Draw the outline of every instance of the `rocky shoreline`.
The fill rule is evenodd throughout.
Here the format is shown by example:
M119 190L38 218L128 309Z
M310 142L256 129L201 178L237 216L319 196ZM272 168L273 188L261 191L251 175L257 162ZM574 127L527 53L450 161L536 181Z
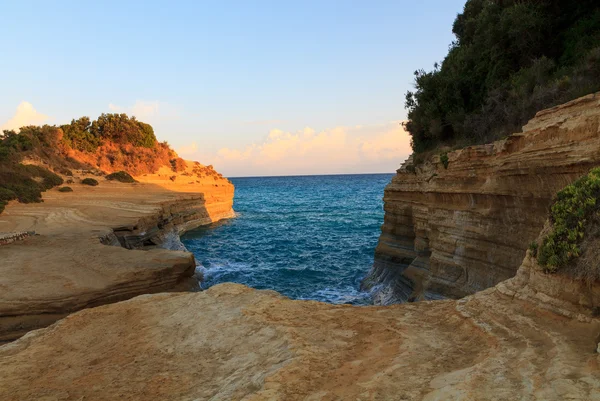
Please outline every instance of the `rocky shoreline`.
M559 275L535 275L529 254L517 276L498 286L460 300L408 303L382 307L360 307L290 300L272 291L259 291L235 284L220 284L202 292L144 295L125 301L77 312L44 329L33 331L14 342L0 348L0 398L7 400L53 398L67 400L93 399L158 400L204 399L289 400L323 399L400 400L514 400L517 394L520 399L543 400L591 400L600 397L600 372L598 355L595 351L600 324L585 304L556 292L568 279Z
M92 189L74 185L75 197L52 190L44 194L44 204L10 204L2 218L2 231L34 231L38 234L0 246L0 341L13 341L0 347L0 399L11 401L27 399L70 400L207 400L515 400L600 400L600 357L598 352L600 285L575 280L564 272L545 274L522 242L537 237L547 219L537 212L546 206L548 195L539 191L544 185L564 185L598 157L599 106L597 97L592 97L541 114L529 125L537 148L525 147L518 136L507 139L501 147L475 147L449 154L450 167L443 172L436 157L413 174L403 167L386 192L386 218L378 252L395 251L390 260L411 266L375 268L391 281L374 280L392 300L420 289L422 302L363 307L291 300L273 291L260 291L236 284L220 284L201 292L190 292L195 266L193 255L176 250L179 232L232 215L233 186L224 179L169 187L170 178L152 177L139 184L104 183ZM467 261L464 280L451 280L440 274L451 269L433 269L439 261ZM438 170L457 190L441 192L442 182L421 179ZM458 300L426 300L443 294L456 296L485 287L490 287ZM482 171L481 198L463 189L474 187L476 171ZM554 168L548 158L525 158L546 153L556 157ZM527 183L507 194L519 177ZM544 171L537 186L530 172ZM423 272L422 282L405 272ZM504 202L479 202L487 196ZM495 229L495 242L484 246ZM474 251L476 246L483 247L478 259ZM534 205L528 216L524 204ZM514 270L511 264L517 256L520 260ZM516 214L502 214L502 206ZM433 200L425 208L422 199ZM473 202L462 202L467 195Z
M44 204L11 204L1 217L0 230L4 232L35 230L36 236L19 236L20 240L5 244L0 247L0 342L12 341L29 331L44 327L77 310L124 300L143 294L170 291L186 291L198 289L198 279L195 275L196 264L193 255L185 250L179 239L179 233L211 222L232 217L233 185L225 179L210 177L203 182L191 184L161 183L159 175L139 178L142 183L126 184L107 181L92 189L83 185L73 185L75 192L66 194L53 190L44 194Z

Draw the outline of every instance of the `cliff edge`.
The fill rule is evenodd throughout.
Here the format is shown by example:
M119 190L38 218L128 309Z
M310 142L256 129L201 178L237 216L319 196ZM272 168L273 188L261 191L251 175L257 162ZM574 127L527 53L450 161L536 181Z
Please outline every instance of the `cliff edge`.
M168 168L161 169L156 173L137 176L135 183L124 183L76 170L64 179L74 181L68 184L74 192L61 192L55 188L43 193L43 203L25 204L12 201L0 217L0 230L6 238L0 245L0 342L13 340L31 330L46 326L67 315L81 309L129 299L141 294L198 288L198 280L195 276L195 261L192 254L185 252L179 240L180 232L235 215L232 208L234 187L228 180L194 162L187 162L187 168L177 173ZM86 178L94 178L100 183L96 187L80 183Z
M592 167L600 165L600 92L540 112L524 127L522 132L491 144L474 146L434 156L417 165L411 158L402 166L385 190L384 199L385 218L376 252L374 265L362 284L365 289L373 289L376 303L383 304L428 299L459 298L493 286L515 275L529 244L537 237L547 217L548 207L557 191L584 174Z

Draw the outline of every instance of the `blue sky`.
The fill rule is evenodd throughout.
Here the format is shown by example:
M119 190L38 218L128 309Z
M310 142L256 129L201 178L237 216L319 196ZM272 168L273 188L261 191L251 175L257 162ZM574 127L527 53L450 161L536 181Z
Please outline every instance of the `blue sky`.
M462 9L465 0L421 1L198 1L180 2L74 1L0 1L4 35L0 35L0 76L0 126L14 116L18 105L26 101L49 123L62 123L76 117L114 111L133 113L154 126L159 140L167 140L187 158L196 158L206 164L210 162L229 175L276 174L291 154L281 152L271 161L272 153L264 153L265 145L292 139L293 145L285 147L291 153L294 147L304 147L295 165L282 168L283 173L320 173L393 171L406 155L393 152L406 153L406 137L395 134L403 144L394 147L378 136L405 118L404 93L411 88L414 69L429 68L444 57L453 38L451 30L453 20ZM359 146L354 159L341 160L339 165L321 164L325 149L313 153L311 149L341 130L346 134L329 145ZM361 147L371 139L372 156L363 160ZM300 161L310 160L311 169L306 170ZM387 154L385 162L376 155L378 150ZM240 155L235 162L227 158L233 154ZM322 140L312 141L323 132ZM306 136L308 126L313 134ZM251 171L240 171L246 165Z

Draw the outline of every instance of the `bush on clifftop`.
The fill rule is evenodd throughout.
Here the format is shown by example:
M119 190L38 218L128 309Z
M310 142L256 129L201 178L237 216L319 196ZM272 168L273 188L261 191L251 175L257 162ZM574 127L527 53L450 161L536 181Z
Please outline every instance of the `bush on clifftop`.
M135 116L129 117L125 114L103 114L96 120L91 122L89 117L82 117L77 120L73 119L70 124L63 125L60 127L64 133L64 140L71 148L81 151L93 152L101 145L103 141L109 141L119 145L126 144L148 148L152 148L156 146L157 142L153 129L150 125L136 120Z
M457 16L452 29L456 39L451 45L447 55L441 64L435 64L433 71L419 70L415 72L415 90L405 94L409 120L405 126L412 137L413 150L418 153L437 148L441 145L466 145L488 142L518 131L538 111L573 99L600 90L600 3L595 0L566 1L560 0L467 0L463 12Z
M17 130L4 130L0 135L0 189L15 193L15 198L22 202L41 202L41 192L54 186L62 184L62 179L47 169L31 165L31 163L44 165L55 171L68 176L73 176L73 169L104 172L119 171L114 178L124 182L135 182L130 174L138 175L157 172L163 166L170 167L174 172L185 168L185 162L179 158L166 142L158 142L151 126L125 114L103 114L93 121L88 117L82 117L60 127L48 125L38 126L25 126ZM2 211L10 199L5 199L7 192L2 192L0 202Z

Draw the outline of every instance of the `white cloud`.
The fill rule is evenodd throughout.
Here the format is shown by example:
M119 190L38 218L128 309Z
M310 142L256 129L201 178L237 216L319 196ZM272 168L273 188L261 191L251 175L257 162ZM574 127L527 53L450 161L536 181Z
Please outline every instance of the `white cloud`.
M273 128L262 143L254 143L242 149L221 148L215 155L204 156L196 155L204 163L208 162L215 165L218 170L228 176L310 174L378 172L394 172L405 158L412 153L409 136L399 122L391 122L386 124L349 127L337 127L317 132L309 126L298 132L287 132Z
M177 109L166 103L157 101L137 100L132 106L126 107L119 106L113 103L109 103L108 107L111 112L116 113L125 113L131 116L135 116L138 120L146 122L151 122L163 119L173 118L178 116Z
M32 104L28 102L24 101L18 105L15 115L4 124L0 126L0 130L9 130L13 129L17 130L23 126L32 125L37 125L41 124L49 119L49 117L36 111Z

